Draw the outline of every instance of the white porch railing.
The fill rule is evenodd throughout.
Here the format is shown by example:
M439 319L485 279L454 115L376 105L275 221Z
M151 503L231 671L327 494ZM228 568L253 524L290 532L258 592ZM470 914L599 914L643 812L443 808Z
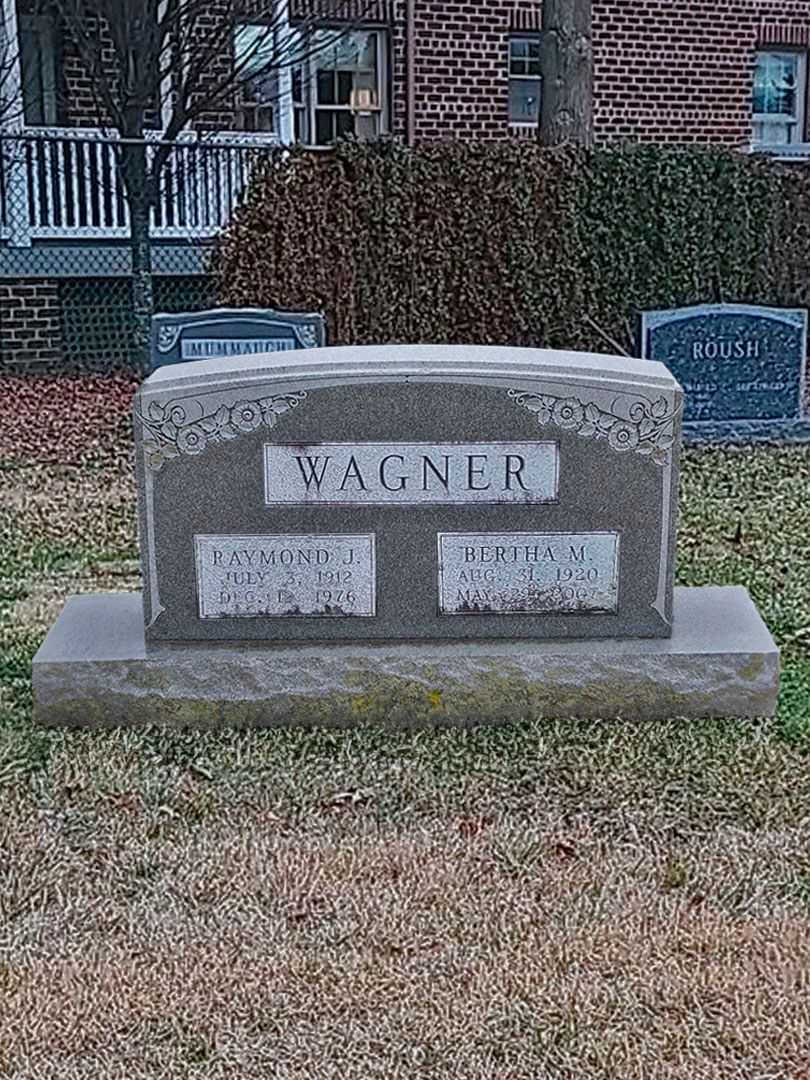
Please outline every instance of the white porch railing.
M116 155L117 139L100 131L80 129L44 129L13 134L0 134L0 237L13 246L29 246L35 240L96 240L125 239L129 234L129 215ZM257 163L279 142L271 136L227 133L211 137L185 136L174 143L162 176L159 198L150 218L153 239L209 239L219 232L243 197ZM157 135L146 141L148 158L153 154Z

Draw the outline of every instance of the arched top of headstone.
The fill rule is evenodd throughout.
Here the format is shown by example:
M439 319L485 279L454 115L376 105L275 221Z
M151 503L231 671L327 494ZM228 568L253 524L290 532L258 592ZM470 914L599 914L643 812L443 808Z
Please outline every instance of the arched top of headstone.
M694 319L731 318L737 316L753 320L767 319L784 323L801 331L805 329L807 322L807 312L802 309L790 309L746 304L720 303L696 305L679 308L648 311L643 313L645 327L649 331L672 322L678 322Z
M276 382L317 381L325 385L350 381L364 382L408 379L432 381L438 379L487 381L534 380L568 381L601 386L626 384L625 389L649 392L678 390L677 382L663 364L622 356L571 351L482 345L372 345L334 347L203 360L160 368L145 381L142 389L146 395L220 388L229 383L243 385Z

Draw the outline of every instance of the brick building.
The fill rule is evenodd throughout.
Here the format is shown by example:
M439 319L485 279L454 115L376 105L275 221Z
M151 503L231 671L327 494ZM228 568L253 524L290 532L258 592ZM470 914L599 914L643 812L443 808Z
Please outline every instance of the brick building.
M185 133L170 166L172 183L154 216L157 307L180 309L207 303L204 251L242 194L258 147L296 141L322 148L348 132L364 138L387 135L402 139L535 137L542 86L539 53L542 0L290 0L290 28L324 12L299 65L246 75L235 98L201 116L197 131ZM101 360L122 349L128 290L127 216L109 135L99 131L95 94L69 36L36 0L4 0L5 24L19 41L12 78L3 85L18 97L19 108L7 111L0 156L0 360L31 362L98 353ZM745 152L757 146L787 158L810 158L807 55L810 50L810 0L593 0L593 26L595 134L598 142L716 143ZM234 29L231 55L220 58L224 65L250 50L261 29L248 19ZM155 113L155 137L160 136L161 116Z
M619 0L593 0L594 104L597 141L663 141L673 143L715 143L747 149L754 140L806 143L807 52L810 47L810 0ZM536 101L530 109L532 78L540 85L539 69L523 59L538 39L542 4L531 0L488 0L484 3L417 0L413 56L416 137L495 137L526 132L526 112L534 119ZM395 4L394 60L394 132L404 133L407 86L403 24L405 2Z

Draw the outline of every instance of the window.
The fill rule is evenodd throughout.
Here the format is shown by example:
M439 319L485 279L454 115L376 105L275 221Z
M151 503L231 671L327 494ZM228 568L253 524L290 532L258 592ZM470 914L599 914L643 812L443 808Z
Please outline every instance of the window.
M22 85L24 122L30 126L54 126L58 123L57 90L56 26L53 19L46 16L20 15L19 20L20 64Z
M804 138L804 121L806 86L806 56L799 52L767 52L757 52L754 79L753 106L753 137L755 143L769 145L802 142Z
M269 26L261 24L242 24L236 29L234 41L235 62L239 78L237 98L237 115L238 127L242 130L254 132L276 132L276 114L279 98L279 85L278 72L269 69L275 57L275 45L272 30Z
M321 30L314 33L308 42L306 60L293 71L292 90L296 140L311 145L326 146L351 133L364 138L372 138L386 131L385 91L386 81L386 39L381 31L340 32Z
M513 124L538 125L540 117L540 105L542 85L539 36L522 36L514 35L510 37L509 86L510 95L509 108L509 122Z

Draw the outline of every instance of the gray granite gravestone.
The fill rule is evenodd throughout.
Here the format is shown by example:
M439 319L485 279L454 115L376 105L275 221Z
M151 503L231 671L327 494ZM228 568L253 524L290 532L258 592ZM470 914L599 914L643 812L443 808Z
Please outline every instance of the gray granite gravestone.
M540 637L650 637L670 635L681 392L668 372L636 362L634 370L577 371L578 356L546 361L539 386L531 352L467 349L429 365L430 350L385 348L290 355L282 369L261 359L161 369L144 384L136 400L136 423L147 641L380 640ZM465 365L456 375L453 355Z
M326 345L325 321L321 314L280 312L269 309L238 309L222 308L192 313L158 315L153 318L152 339L152 370L161 366L214 358L225 358L321 347Z
M807 341L807 313L803 311L743 305L720 304L642 313L642 356L664 363L683 386L685 394L684 434L688 442L772 440L801 441L810 438L810 419L804 412Z
M135 420L143 596L77 598L69 603L33 663L37 715L42 722L136 722L159 713L178 723L348 723L369 720L462 723L510 718L522 709L577 715L760 715L773 707L779 654L744 590L673 590L682 392L660 363L583 354L482 347L387 346L314 350L286 355L216 359L160 369L146 380L135 399Z

